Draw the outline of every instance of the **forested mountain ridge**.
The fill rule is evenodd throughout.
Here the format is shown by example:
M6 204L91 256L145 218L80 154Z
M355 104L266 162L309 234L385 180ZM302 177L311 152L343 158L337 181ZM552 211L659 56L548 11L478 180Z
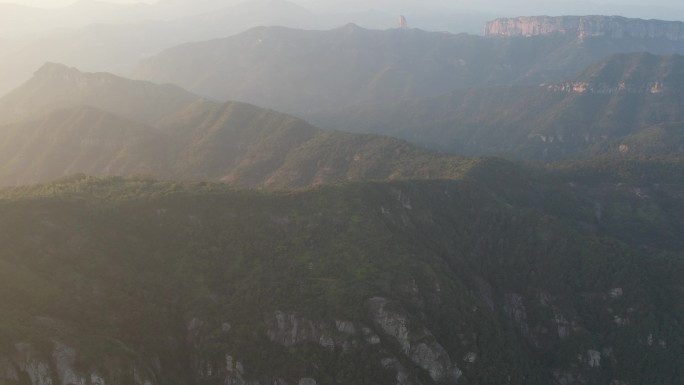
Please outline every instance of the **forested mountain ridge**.
M75 68L56 63L46 63L34 73L32 78L0 99L0 123L13 123L28 120L33 120L56 110L79 106L88 106L96 108L147 124L153 124L163 117L199 99L199 97L173 85L158 85L151 83L131 80L107 73L92 73L82 72Z
M368 182L278 193L235 189L222 185L76 177L43 185L4 190L0 200L2 239L0 292L15 293L0 305L0 361L6 382L37 376L54 381L103 381L107 383L165 384L205 382L354 384L468 384L503 382L514 384L578 382L582 383L669 384L681 377L682 321L682 263L675 219L683 211L668 204L682 187L628 183L595 184L575 173L571 189L567 181L528 176L493 185L498 169L476 171L461 181ZM611 227L628 223L640 226L641 239L613 237ZM633 192L638 186L648 192L648 198Z

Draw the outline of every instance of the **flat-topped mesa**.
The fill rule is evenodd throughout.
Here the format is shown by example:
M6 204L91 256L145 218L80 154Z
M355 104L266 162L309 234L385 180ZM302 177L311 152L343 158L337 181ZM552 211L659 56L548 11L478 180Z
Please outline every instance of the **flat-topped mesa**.
M533 36L555 34L560 34L579 37L638 38L655 38L675 41L684 40L684 22L674 21L634 19L617 16L561 16L557 17L543 16L532 16L528 17L508 18L496 19L485 24L485 36Z

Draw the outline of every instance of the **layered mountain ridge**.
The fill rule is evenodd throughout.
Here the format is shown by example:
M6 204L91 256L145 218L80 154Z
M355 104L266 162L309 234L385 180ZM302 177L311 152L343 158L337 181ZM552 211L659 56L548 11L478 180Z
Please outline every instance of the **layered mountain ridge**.
M549 34L524 38L516 37L494 38L461 34L457 35L409 29L378 31L348 25L334 30L318 31L273 27L256 28L228 38L182 45L169 49L142 61L135 72L135 77L159 83L175 83L201 96L219 100L239 100L282 111L306 118L318 114L371 105L386 105L417 98L438 96L463 88L512 84L523 85L554 84L575 76L607 55L618 53L647 52L654 54L684 54L684 41L663 38L645 39L627 37L618 39L607 36L591 36L581 40L566 34Z
M161 118L200 98L176 86L170 85L157 85L149 82L133 81L108 73L90 73L82 72L75 68L55 63L46 63L37 70L29 81L0 99L0 123L13 123L33 119L45 114L59 109L82 105L97 108L149 124L153 124Z
M373 31L350 25L327 32L261 27L230 38L180 46L141 63L140 72L162 83L177 82L193 91L47 63L23 86L0 100L0 186L0 209L0 385L530 385L674 385L684 379L684 237L684 130L684 60L677 55L621 54L595 60L601 54L646 48L668 52L681 48L679 41L647 38L577 37L555 33L542 36L491 38L410 30ZM249 104L245 100L316 116L327 126L392 134L444 150L544 161L518 164L505 160L439 154L391 137L320 129L297 117ZM166 0L167 5L193 6L186 0Z
M0 185L12 185L42 182L70 174L85 173L92 175L146 175L166 179L195 180L221 180L247 186L298 187L340 181L369 179L452 178L460 176L479 161L456 156L441 156L393 138L322 130L291 116L239 102L216 103L199 98L175 86L159 86L148 82L134 81L103 73L85 73L61 65L47 64L26 84L0 100L0 116L6 120L0 131L3 164L0 168ZM20 120L35 115L36 119Z

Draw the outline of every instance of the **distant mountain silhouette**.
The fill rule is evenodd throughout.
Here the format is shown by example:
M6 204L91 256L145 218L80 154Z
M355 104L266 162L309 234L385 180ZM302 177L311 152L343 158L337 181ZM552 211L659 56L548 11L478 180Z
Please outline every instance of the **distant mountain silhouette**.
M175 85L158 85L148 82L130 80L107 73L86 73L61 64L47 63L34 73L33 77L23 85L0 99L0 123L6 123L34 119L49 112L64 108L84 105L93 107L148 124L152 123L199 98Z
M684 53L684 42L661 39L588 37L580 39L575 36L556 34L528 37L483 37L470 35L428 32L413 29L369 30L350 24L327 32L271 27L257 28L229 38L186 44L172 48L141 62L134 77L161 83L176 83L197 94L220 100L239 100L303 116L352 106L385 105L409 99L436 96L468 87L518 84L523 85L558 82L577 74L591 64L610 54L625 52Z
M0 170L0 185L35 183L74 173L96 175L148 175L165 179L226 181L248 186L297 187L351 180L371 180L426 178L458 178L481 161L441 156L415 147L401 140L386 137L321 130L301 120L282 113L238 102L216 103L199 98L175 86L158 86L148 82L130 80L104 73L85 73L59 64L46 64L26 84L0 100L0 115L6 120L0 128L0 152L3 166Z

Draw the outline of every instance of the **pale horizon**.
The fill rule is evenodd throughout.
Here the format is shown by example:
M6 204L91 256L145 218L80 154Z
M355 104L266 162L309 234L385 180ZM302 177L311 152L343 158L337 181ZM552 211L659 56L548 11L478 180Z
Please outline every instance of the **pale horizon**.
M325 9L357 9L391 10L420 7L449 9L453 11L475 11L506 16L540 15L544 14L553 15L569 14L582 15L596 14L617 15L639 18L684 19L684 3L667 0L657 0L644 4L643 2L627 0L587 0L583 1L551 0L544 1L534 0L527 0L516 2L512 5L509 1L497 0L478 1L470 0L458 0L454 1L436 0L417 1L413 0L375 0L369 1L343 0L288 0L306 7ZM0 4L13 4L41 8L58 8L68 6L83 0L0 0ZM153 4L161 0L89 0L91 1L121 4L134 4L138 3ZM238 0L226 0L226 6L242 2Z
M68 6L83 0L1 0L0 4L15 4L32 7L49 9L52 8L58 8ZM159 0L108 0L103 2L125 4L145 3L150 4L157 2Z

